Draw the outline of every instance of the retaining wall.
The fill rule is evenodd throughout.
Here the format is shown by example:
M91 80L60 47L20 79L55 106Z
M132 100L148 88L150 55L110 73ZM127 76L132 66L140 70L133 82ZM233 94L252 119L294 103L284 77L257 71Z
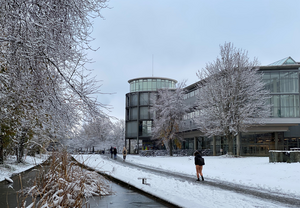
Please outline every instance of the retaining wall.
M278 150L270 150L269 153L269 162L271 163L280 162L284 162L291 163L300 162L300 151L296 151Z

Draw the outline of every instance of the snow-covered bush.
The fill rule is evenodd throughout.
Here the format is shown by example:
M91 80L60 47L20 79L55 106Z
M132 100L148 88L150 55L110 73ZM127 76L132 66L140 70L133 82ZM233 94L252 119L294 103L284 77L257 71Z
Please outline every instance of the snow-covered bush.
M33 196L33 202L27 207L41 207L45 208L56 207L81 207L88 202L88 197L109 195L111 193L109 185L107 181L102 176L95 172L84 169L78 166L75 162L71 161L70 157L66 151L61 153L55 152L52 155L49 171L42 171L37 178L34 186L26 190L25 189L25 194ZM26 207L26 202L24 202L22 207Z

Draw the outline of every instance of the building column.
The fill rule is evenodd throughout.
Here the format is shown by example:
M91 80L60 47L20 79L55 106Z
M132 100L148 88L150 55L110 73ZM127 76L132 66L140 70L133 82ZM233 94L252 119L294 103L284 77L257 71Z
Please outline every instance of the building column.
M240 133L238 133L236 137L236 151L237 149L236 154L238 156L240 156Z
M140 92L138 92L137 95L137 128L138 126L137 131L137 154L139 154L139 141L140 143L139 138L140 122Z
M131 153L131 139L129 139L128 144L129 142L128 151L130 155Z
M197 137L194 137L194 151L198 150L198 141Z
M216 156L216 136L213 136L213 156Z
M273 133L275 134L275 150L278 150L278 133L277 132Z

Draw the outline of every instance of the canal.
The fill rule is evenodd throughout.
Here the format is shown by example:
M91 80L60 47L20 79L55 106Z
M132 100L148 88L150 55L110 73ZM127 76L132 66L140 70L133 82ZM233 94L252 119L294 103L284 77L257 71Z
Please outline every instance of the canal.
M154 198L139 192L134 188L118 184L114 182L110 182L110 184L113 194L108 196L96 197L89 198L89 205L83 207L97 208L95 207L116 208L121 208L148 207L155 208L172 207L172 205L165 204L164 202L160 202ZM13 208L18 207L22 204L22 200L19 196L22 194L17 192L21 190L33 186L35 179L39 172L44 170L44 167L38 166L30 170L14 176L10 178L15 182L9 183L5 181L0 182L0 207L6 208ZM26 197L26 205L28 206L32 202L30 197Z

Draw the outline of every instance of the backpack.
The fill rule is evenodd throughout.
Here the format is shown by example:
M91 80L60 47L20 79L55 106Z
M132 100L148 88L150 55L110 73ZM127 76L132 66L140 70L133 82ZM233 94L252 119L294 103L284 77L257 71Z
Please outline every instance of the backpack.
M126 150L125 151L124 149L123 154L126 154Z
M204 158L199 158L199 162L203 165L205 165Z

